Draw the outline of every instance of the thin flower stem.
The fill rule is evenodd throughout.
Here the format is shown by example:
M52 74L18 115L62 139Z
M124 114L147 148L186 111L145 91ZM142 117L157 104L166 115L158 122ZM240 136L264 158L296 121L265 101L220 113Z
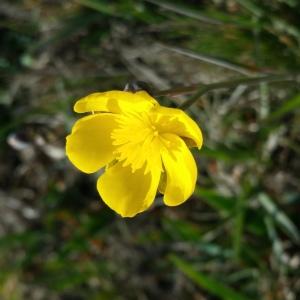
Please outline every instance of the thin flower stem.
M198 100L201 96L209 91L217 89L225 88L229 88L236 87L240 85L255 85L264 82L290 82L297 81L296 76L286 75L272 75L268 76L249 77L236 79L227 81L223 81L215 83L207 84L199 83L201 84L194 84L189 86L183 87L178 87L166 90L154 92L154 96L175 96L185 94L196 93L179 107L182 109L186 109Z

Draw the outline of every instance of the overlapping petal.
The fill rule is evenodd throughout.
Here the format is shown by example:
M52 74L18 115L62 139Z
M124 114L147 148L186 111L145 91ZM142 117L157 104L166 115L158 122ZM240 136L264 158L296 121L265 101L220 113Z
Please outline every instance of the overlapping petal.
M100 114L92 115L82 118L75 123L71 134L67 137L66 146L66 153L71 162L80 170L86 173L92 173L98 170L114 159L113 155L114 147L112 144L111 135L112 131L117 127L117 116L109 113Z
M139 91L134 93L130 92L120 91L114 90L116 91L112 91L100 93L94 93L87 96L83 98L78 100L75 104L74 111L78 113L93 112L106 112L119 113L129 111L147 111L157 105L158 105L157 101L153 98L145 91Z
M103 175L98 179L97 186L98 191L104 202L112 209L124 217L132 217L150 207L155 197L157 190L164 194L164 201L166 205L173 206L180 204L189 198L194 191L197 177L197 166L188 146L201 148L203 140L200 128L189 116L179 109L163 107L145 91L140 91L135 93L122 91L111 91L103 93L94 93L77 101L74 107L75 111L79 113L91 112L95 114L83 118L76 122L71 133L67 138L66 151L71 162L79 169L87 173L92 173L103 167L107 166Z
M124 217L132 217L150 207L154 200L159 182L160 176L160 170L156 169L153 171L145 174L145 169L141 168L133 172L130 166L123 166L121 162L117 162L116 164L107 168L104 174L98 179L97 186L98 191L103 200L108 206L119 214Z
M164 196L164 201L166 205L173 206L179 205L188 199L194 191L197 177L197 167L194 159L191 153L183 140L179 137L173 134L163 134L161 138L164 145L161 150L162 160L163 164L166 174L166 181L163 192Z
M202 133L198 125L185 113L181 109L162 107L164 106L159 106L153 112L156 124L159 128L159 133L171 133L183 137L189 146L195 146L200 149L202 145L203 141Z

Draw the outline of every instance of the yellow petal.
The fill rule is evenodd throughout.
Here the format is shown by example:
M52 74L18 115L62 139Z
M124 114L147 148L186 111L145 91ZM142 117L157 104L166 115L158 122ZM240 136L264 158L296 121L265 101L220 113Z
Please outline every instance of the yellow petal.
M85 117L77 121L73 127L72 133L67 137L66 146L66 153L70 161L79 169L84 172L89 173L95 172L113 160L113 156L114 146L112 145L111 134L112 130L117 127L116 116L112 114L104 113L102 114L98 114Z
M166 181L164 193L164 201L166 205L173 206L179 205L185 201L191 196L194 191L197 177L197 167L194 159L191 153L183 140L179 137L173 134L163 134L162 137L162 141L165 146L161 150L162 158L163 163L166 174Z
M197 123L192 120L186 113L179 109L174 108L170 108L159 106L154 110L153 114L160 133L172 133L181 136L186 141L189 146L195 146L200 149L202 145L203 141L202 133Z
M159 182L160 174L157 169L155 172L148 172L146 175L143 167L133 172L130 166L123 166L121 161L106 169L105 173L98 179L97 186L98 192L105 203L112 209L123 217L132 217L150 207L154 200Z
M146 111L157 105L158 105L157 101L148 94L147 92L143 91L135 92L137 93L122 91L110 91L108 92L98 93L94 93L87 96L81 99L76 102L74 107L74 111L78 113L93 112L109 112L118 113L126 111Z

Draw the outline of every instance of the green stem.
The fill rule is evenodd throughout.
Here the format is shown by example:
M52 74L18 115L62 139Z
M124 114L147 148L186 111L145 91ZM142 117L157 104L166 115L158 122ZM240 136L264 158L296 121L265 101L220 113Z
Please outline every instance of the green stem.
M233 234L233 246L235 257L238 261L239 259L242 246L242 242L244 226L245 212L245 200L246 200L244 195L240 195L236 204L236 213L234 221Z
M184 94L195 93L194 95L180 106L181 109L186 109L198 100L201 96L209 91L219 89L236 87L240 85L255 85L264 82L290 82L297 81L296 76L294 77L290 75L272 75L268 76L249 77L236 79L214 83L208 84L201 83L183 87L179 87L173 88L166 90L154 92L154 96L175 96Z

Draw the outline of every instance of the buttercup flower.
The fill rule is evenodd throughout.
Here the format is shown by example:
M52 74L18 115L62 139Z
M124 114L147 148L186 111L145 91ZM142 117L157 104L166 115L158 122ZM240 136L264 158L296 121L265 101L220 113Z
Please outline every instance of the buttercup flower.
M109 207L124 217L132 217L150 207L154 200L157 190L164 195L163 199L165 204L169 206L176 206L187 200L194 191L197 177L197 167L194 159L188 147L202 147L202 136L200 128L189 116L179 109L163 107L145 91L140 91L135 93L122 91L110 91L108 92L91 94L77 101L74 107L76 113L93 113L80 119L74 124L71 134L67 137L66 152L69 159L78 169L86 173L94 173L105 166L105 172L98 178L97 189L102 199Z

